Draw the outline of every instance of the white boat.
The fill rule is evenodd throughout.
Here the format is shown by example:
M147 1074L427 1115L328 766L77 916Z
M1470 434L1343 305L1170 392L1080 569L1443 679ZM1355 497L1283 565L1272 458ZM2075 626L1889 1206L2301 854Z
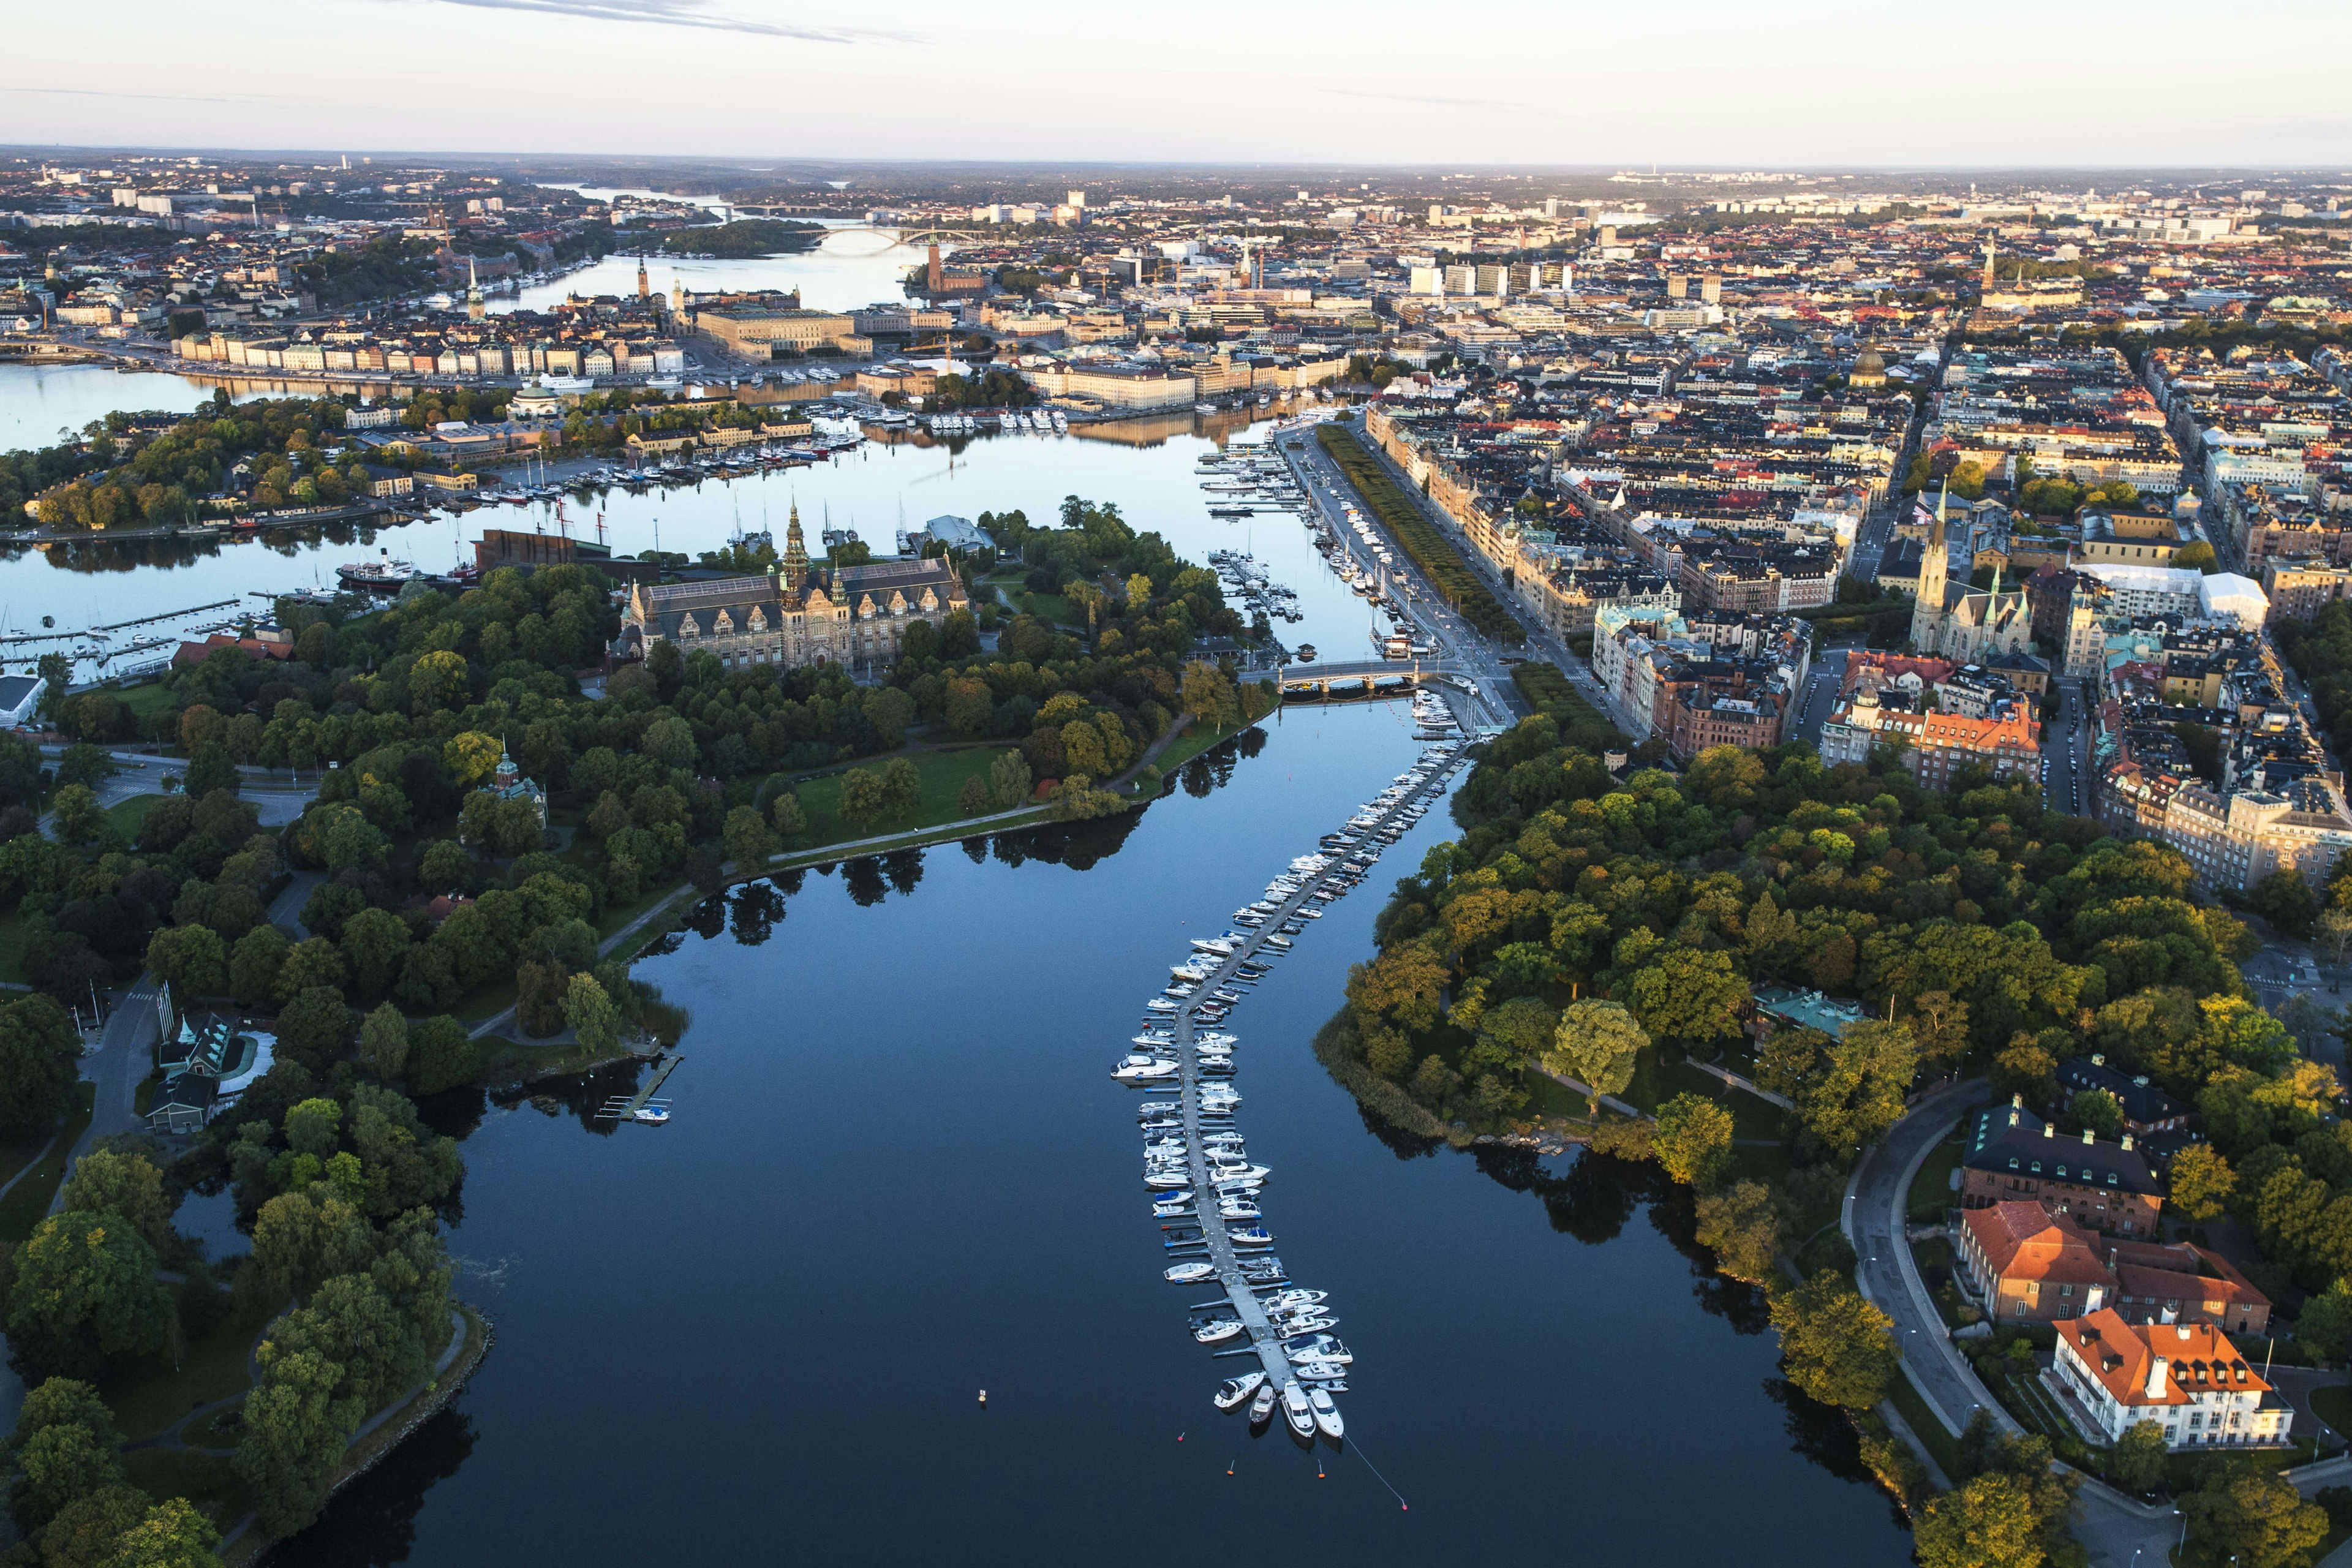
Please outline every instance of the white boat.
M1212 1263L1195 1261L1174 1265L1164 1271L1164 1279L1172 1283L1194 1283L1213 1276L1216 1270Z
M1153 997L1145 1004L1147 1010L1156 1013L1173 1014L1179 1010L1175 1003L1160 997Z
M1285 1311L1322 1302L1328 1299L1328 1291L1291 1288L1265 1300L1265 1306L1269 1312Z
M1175 1076L1178 1069L1173 1063L1155 1062L1150 1064L1123 1066L1114 1071L1112 1075L1116 1080L1126 1082L1149 1082L1165 1080Z
M1296 1380L1286 1384L1281 1394L1286 1419L1295 1434L1303 1438L1312 1438L1316 1426L1312 1407L1305 1390Z
M1229 1231L1227 1240L1236 1249L1266 1247L1274 1244L1275 1237L1259 1226L1253 1225Z
M1194 1336L1197 1342L1205 1344L1220 1343L1238 1336L1244 1331L1244 1325L1237 1319L1229 1318L1209 1321L1194 1330Z
M1256 1204L1244 1200L1233 1200L1221 1203L1218 1213L1221 1219L1228 1222L1255 1221L1264 1218L1263 1212Z
M1231 1410L1249 1401L1266 1382L1266 1374L1262 1371L1224 1380L1214 1398L1215 1406L1221 1410Z
M1269 1380L1261 1384L1250 1405L1249 1419L1254 1427L1261 1426L1271 1418L1278 1396L1276 1385Z
M671 1114L667 1109L657 1105L648 1104L634 1112L633 1120L637 1122L656 1125L665 1124L670 1120Z
M1336 1442L1341 1440L1344 1435L1344 1426L1340 1414L1328 1392L1318 1386L1308 1394L1308 1398L1315 1426L1327 1437Z
M1222 938L1210 939L1194 939L1191 945L1199 952L1228 956L1234 949L1235 944Z

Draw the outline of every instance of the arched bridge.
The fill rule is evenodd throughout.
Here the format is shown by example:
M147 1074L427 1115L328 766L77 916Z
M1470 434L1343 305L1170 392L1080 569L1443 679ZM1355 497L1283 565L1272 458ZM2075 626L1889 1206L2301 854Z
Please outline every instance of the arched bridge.
M1402 696L1432 681L1465 689L1470 683L1462 668L1449 661L1415 661L1370 660L1325 664L1288 664L1279 671L1279 686L1286 698L1328 697L1338 695L1386 697Z

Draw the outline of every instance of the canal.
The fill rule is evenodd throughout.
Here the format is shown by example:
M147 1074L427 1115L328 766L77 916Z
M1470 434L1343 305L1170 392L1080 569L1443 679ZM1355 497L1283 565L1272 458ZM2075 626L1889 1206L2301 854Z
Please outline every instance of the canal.
M1182 1308L1202 1292L1162 1283L1130 1094L1107 1076L1166 965L1418 754L1396 703L1297 710L1181 773L1171 795L1138 817L932 849L749 887L710 904L639 973L693 1010L668 1127L606 1130L583 1117L635 1071L429 1108L467 1137L458 1290L498 1321L499 1345L458 1402L278 1557L285 1564L709 1560L790 1550L820 1561L1181 1562L1221 1547L1377 1563L1480 1562L1576 1545L1601 1560L1763 1563L1902 1563L1909 1544L1885 1498L1859 1478L1846 1428L1782 1389L1759 1301L1697 1260L1685 1205L1630 1167L1435 1152L1371 1129L1307 1049L1371 938L1372 888L1340 901L1236 1013L1242 1131L1272 1175L1264 1206L1294 1279L1327 1291L1358 1361L1344 1406L1350 1450L1302 1453L1279 1426L1255 1441L1208 1397L1234 1368L1191 1342ZM1381 886L1445 835L1434 813L1382 862Z

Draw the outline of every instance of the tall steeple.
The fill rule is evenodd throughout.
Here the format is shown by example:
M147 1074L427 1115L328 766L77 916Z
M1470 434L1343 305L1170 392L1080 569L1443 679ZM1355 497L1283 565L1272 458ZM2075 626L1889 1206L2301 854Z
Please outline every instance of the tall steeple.
M475 260L468 257L468 287L466 297L467 312L470 320L480 322L486 317L486 301L479 286Z
M795 500L791 507L788 521L786 547L779 570L784 594L796 596L805 589L808 576L809 560L805 548L804 537Z
M641 255L636 276L636 287L638 298L642 300L649 298L649 281L645 258Z
M1929 655L1938 650L1946 604L1946 588L1948 565L1948 543L1947 534L1947 508L1949 483L1947 479L1924 549L1910 640L1917 652Z

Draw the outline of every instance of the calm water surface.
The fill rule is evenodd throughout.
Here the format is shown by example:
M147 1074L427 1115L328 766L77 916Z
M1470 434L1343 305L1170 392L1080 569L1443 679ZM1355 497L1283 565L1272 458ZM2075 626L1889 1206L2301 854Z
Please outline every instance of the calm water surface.
M1276 582L1297 590L1302 622L1276 627L1287 645L1313 642L1328 658L1361 657L1370 651L1373 615L1323 563L1301 519L1283 513L1231 521L1212 518L1194 463L1218 446L1190 414L1081 428L1063 437L992 435L940 446L874 443L826 464L637 495L615 489L584 505L483 508L383 529L343 527L234 543L170 541L110 544L100 538L0 555L0 629L26 630L47 613L68 629L245 596L334 585L336 565L386 547L424 567L441 571L465 557L486 528L570 530L579 538L604 538L619 555L656 548L692 553L720 548L740 531L770 530L781 548L790 509L798 503L813 552L826 524L854 528L882 554L894 551L898 528L919 528L932 516L1022 510L1036 522L1051 522L1066 495L1115 502L1135 528L1159 531L1183 557L1202 562L1213 550L1249 550Z
M1233 1367L1190 1341L1183 1307L1206 1293L1167 1284L1139 1170L1133 1095L1106 1076L1164 966L1416 755L1397 704L1290 712L1269 733L1199 763L1140 818L908 855L736 892L638 972L693 1008L668 1128L602 1131L583 1114L634 1080L634 1068L508 1104L433 1107L469 1135L458 1289L498 1320L499 1345L455 1406L278 1557L285 1563L719 1561L778 1554L835 1562L1189 1563L1209 1544L1375 1563L1487 1562L1577 1542L1600 1561L1798 1563L1902 1563L1908 1542L1883 1496L1857 1479L1844 1429L1783 1392L1758 1303L1693 1261L1683 1205L1633 1170L1434 1152L1376 1134L1307 1050L1369 940L1377 893L1343 900L1235 1016L1250 1154L1275 1168L1265 1206L1294 1279L1329 1290L1358 1371L1343 1398L1350 1450L1302 1452L1279 1427L1257 1440L1208 1397ZM1433 816L1383 862L1401 873L1445 831Z

